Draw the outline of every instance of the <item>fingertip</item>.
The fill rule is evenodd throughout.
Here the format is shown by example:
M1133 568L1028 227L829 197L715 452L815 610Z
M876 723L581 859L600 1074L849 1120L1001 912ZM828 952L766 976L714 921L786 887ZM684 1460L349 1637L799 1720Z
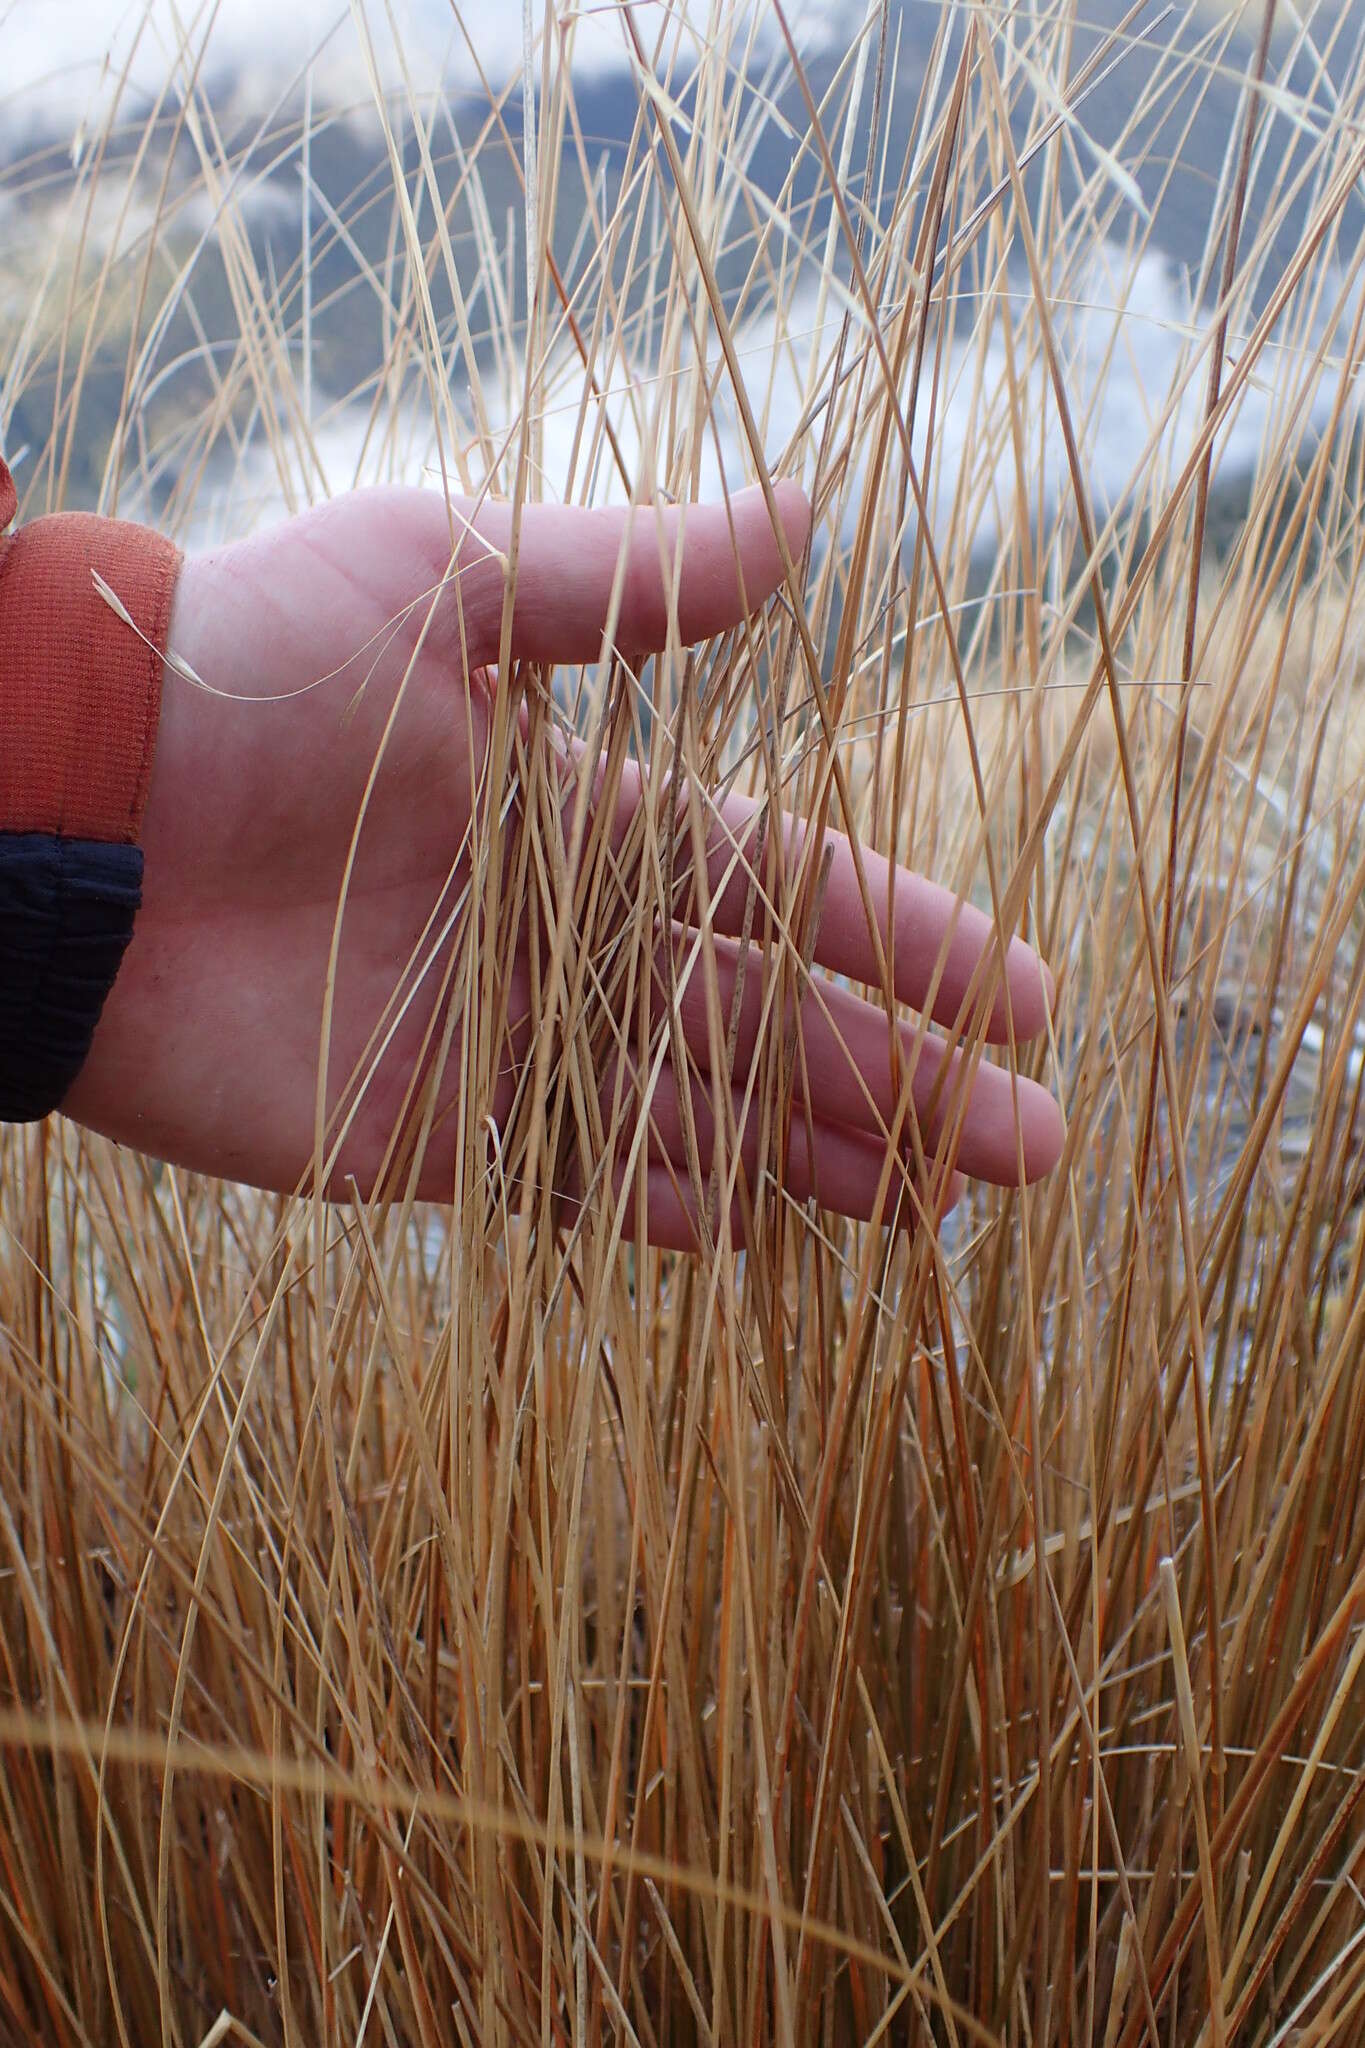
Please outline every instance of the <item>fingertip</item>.
M1055 979L1049 967L1025 941L1014 937L1009 943L1006 962L1009 993L1009 1017L1016 1039L1030 1039L1044 1032L1054 1009L1056 993ZM1009 1037L1003 998L997 1001L990 1036L1001 1043Z
M812 510L809 498L800 484L792 478L774 481L772 488L773 500L780 517L783 534L789 554L795 559L804 552L810 533L812 521Z
M618 644L640 655L665 646L670 622L669 595L674 566L669 551L681 520L684 540L675 594L678 632L683 645L694 645L730 629L760 609L785 578L789 562L800 562L811 527L811 509L803 489L791 479L749 486L721 501L672 507L662 517L668 545L660 555L659 536L652 514L637 512L633 518L637 568L618 622ZM599 635L605 608L604 578L589 607Z
M1061 1160L1065 1147L1065 1123L1060 1106L1052 1096L1035 1084L1030 1084L1027 1095L1021 1103L1024 1175L1026 1186L1051 1174Z
M1036 970L1041 982L1041 1013L1037 1031L1044 1031L1056 1013L1057 985L1055 974L1047 962L1035 955L1037 966Z
M745 599L752 607L783 582L787 560L799 562L806 548L812 517L810 503L803 488L793 479L782 479L748 486L729 499L729 517L733 522Z

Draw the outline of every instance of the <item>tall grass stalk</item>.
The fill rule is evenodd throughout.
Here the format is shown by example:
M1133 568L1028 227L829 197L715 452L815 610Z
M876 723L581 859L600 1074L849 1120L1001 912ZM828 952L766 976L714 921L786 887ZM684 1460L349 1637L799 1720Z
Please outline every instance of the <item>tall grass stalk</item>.
M374 101L347 111L302 88L253 122L222 103L196 29L150 108L121 90L74 164L39 146L12 165L0 409L29 513L83 500L202 536L380 475L526 499L693 498L776 470L812 492L817 538L763 618L699 654L503 676L494 771L470 896L437 939L462 1037L464 1142L448 1208L410 1198L429 1098L407 1104L384 1196L346 1208L193 1180L54 1122L0 1135L0 2038L17 2044L595 2042L1281 2043L1365 2040L1365 1244L1361 1231L1365 838L1361 381L1365 72L1347 8L1138 9L1101 34L1072 6L943 8L921 65L898 17L870 4L835 55L808 59L781 6L618 10L624 143L603 151L573 15L537 22L523 73L448 102L387 55L380 9L353 11ZM646 1011L645 957L721 787L740 787L958 885L1045 952L1060 980L1051 1042L1019 1057L1065 1104L1065 1166L1026 1197L976 1188L942 1235L849 1226L778 1192L799 1047L775 1027L754 1077L768 1169L747 1180L723 1113L703 1260L624 1246L642 1182L555 1202L556 1163L630 1152L641 1108L598 1101L616 1014ZM750 920L774 1017L804 976L821 901L818 834L795 853L772 834L755 869ZM1178 315L1152 240L1167 166L1198 123L1223 120L1202 261ZM539 1030L514 1114L488 1131L513 932L537 905ZM607 787L638 757L653 795L621 849L586 799L600 751ZM1145 415L1113 408L1136 337L1149 346ZM324 1157L365 1085L358 1074L318 1106ZM351 135L363 172L340 198L317 167Z

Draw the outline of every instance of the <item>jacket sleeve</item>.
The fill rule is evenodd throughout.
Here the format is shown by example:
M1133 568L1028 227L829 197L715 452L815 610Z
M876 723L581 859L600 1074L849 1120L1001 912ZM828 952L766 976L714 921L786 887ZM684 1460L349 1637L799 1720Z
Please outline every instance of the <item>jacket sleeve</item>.
M102 1005L119 969L140 900L143 856L137 842L147 796L160 709L162 663L180 553L152 529L80 513L39 518L5 539L18 505L10 472L0 460L0 1121L39 1118L60 1104L87 1055Z

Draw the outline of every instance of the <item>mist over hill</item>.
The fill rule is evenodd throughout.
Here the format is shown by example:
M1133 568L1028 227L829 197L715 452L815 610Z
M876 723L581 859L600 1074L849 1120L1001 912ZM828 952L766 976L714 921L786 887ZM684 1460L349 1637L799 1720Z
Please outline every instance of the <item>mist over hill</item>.
M269 284L294 349L301 348L305 264L311 385L321 407L342 394L363 409L375 389L392 320L376 280L394 260L393 163L366 83L371 68L386 87L390 128L420 223L435 218L412 108L420 108L457 270L468 253L469 303L459 307L439 264L429 287L443 337L461 324L491 362L492 330L525 315L520 22L485 9L466 40L445 11L416 5L402 21L403 59L387 44L362 49L349 18L306 8L284 22L253 0L231 0L205 43L176 52L155 9L140 39L110 33L105 10L22 3L3 29L11 86L0 102L0 206L10 275L0 314L7 329L32 324L34 293L45 292L38 327L55 325L65 300L52 289L54 248L90 261L115 246L123 256L101 304L101 329L75 388L68 361L30 336L22 377L0 357L0 433L12 457L61 444L70 503L107 499L109 435L154 318L155 403L192 413L211 393L215 353L233 346L242 318L220 242L227 217L247 239L250 263ZM1093 0L1073 47L1072 79L1105 52L1083 95L1034 79L1014 100L1018 144L1051 120L1058 131L1026 168L1031 197L1040 201L1047 175L1062 205L1099 172L1095 298L1103 300L1103 250L1144 247L1147 304L1124 309L1134 379L1159 384L1169 336L1209 316L1220 255L1210 244L1210 216L1242 135L1243 80L1254 62L1256 21L1228 30L1213 7L1175 10ZM1248 191L1242 247L1265 241L1269 278L1291 260L1313 209L1310 186L1272 218L1264 195L1331 117L1337 93L1360 64L1363 25L1340 0L1313 13L1311 37L1286 21L1272 43L1262 141ZM866 145L848 172L850 201L884 214L915 151L934 61L948 71L973 18L921 0L892 0L866 29ZM752 218L712 253L723 292L737 294L751 266L762 202L786 191L785 208L817 245L829 222L806 106L770 17L763 8L750 77ZM576 44L575 99L587 171L607 206L633 148L642 99L619 25L610 21ZM798 15L809 86L817 102L849 90L849 47L866 10L829 0ZM566 276L572 277L586 200L577 165L569 166L550 240ZM686 43L661 60L683 145L693 113ZM492 308L475 257L493 234L505 258L505 300ZM151 223L158 243L151 284L138 282ZM127 294L126 320L109 322L109 290ZM147 485L155 511L174 481L162 474ZM1365 234L1365 201L1357 191L1348 227ZM998 62L1008 70L1012 40L1001 31ZM118 89L126 70L114 124L100 132ZM1120 401L1109 433L1122 433L1127 414ZM451 348L453 398L461 373Z

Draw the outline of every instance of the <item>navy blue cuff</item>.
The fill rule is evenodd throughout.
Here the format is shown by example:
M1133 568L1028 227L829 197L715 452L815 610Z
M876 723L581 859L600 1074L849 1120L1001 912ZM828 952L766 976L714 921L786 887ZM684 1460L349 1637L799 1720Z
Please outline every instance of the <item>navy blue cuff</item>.
M60 1105L86 1058L104 1002L118 972L141 899L143 859L140 847L35 834L0 834L0 1121L39 1120Z

